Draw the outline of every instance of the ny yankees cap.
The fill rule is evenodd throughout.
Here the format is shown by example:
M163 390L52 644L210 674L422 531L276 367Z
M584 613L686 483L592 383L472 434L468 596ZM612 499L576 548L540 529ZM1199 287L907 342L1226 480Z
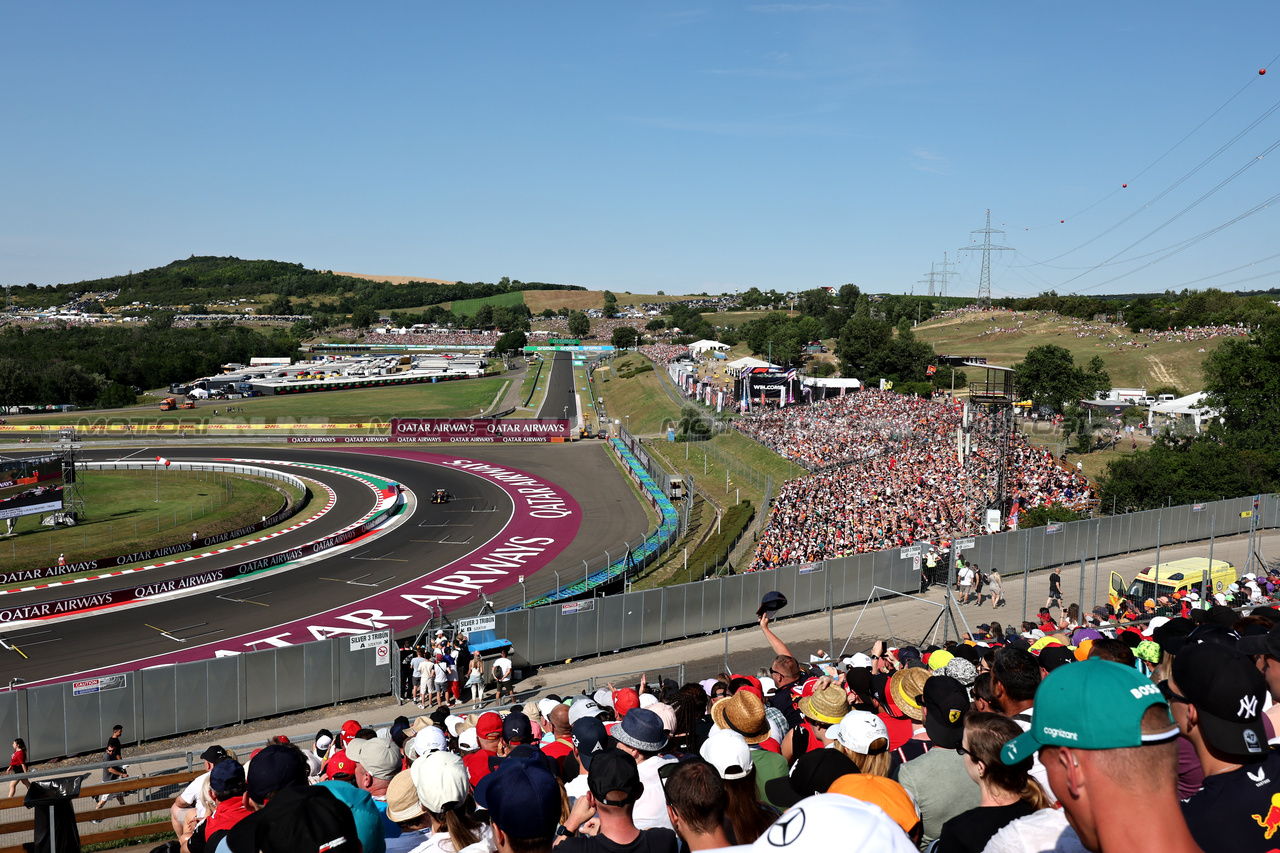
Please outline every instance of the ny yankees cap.
M1259 672L1248 656L1234 648L1216 643L1203 643L1189 647L1175 657L1171 675L1176 689L1196 708L1198 723L1208 743L1222 752L1249 760L1261 760L1267 753L1267 739L1262 718L1262 709L1267 687L1265 676Z
M1037 690L1030 730L1005 744L1001 754L1002 763L1012 765L1030 759L1041 746L1054 745L1090 750L1126 748L1170 740L1178 736L1179 732L1170 715L1168 729L1157 734L1142 735L1141 721L1148 707L1167 703L1158 687L1131 667L1097 658L1057 668L1048 675Z

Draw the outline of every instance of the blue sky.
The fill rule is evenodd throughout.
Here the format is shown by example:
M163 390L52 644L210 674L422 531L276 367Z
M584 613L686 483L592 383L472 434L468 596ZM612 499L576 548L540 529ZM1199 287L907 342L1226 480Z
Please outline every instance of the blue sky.
M971 5L945 2L632 4L608 3L27 3L6 6L0 111L5 118L0 245L0 284L56 284L145 269L194 254L280 259L322 269L493 281L503 276L641 293L729 292L754 286L790 290L853 282L872 292L909 292L946 253L957 265L951 293L976 292L980 258L961 252L989 208L1011 251L993 256L993 295L1280 286L1280 258L1273 258L1280 206L1262 210L1164 259L1166 253L1280 194L1278 155L1256 159L1280 138L1280 73L1257 75L1279 52L1280 6L1175 2Z

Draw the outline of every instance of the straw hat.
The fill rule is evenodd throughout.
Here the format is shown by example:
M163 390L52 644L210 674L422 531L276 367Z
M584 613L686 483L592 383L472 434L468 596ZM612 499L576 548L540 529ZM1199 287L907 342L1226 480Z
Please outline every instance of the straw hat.
M814 691L812 695L801 699L799 709L802 715L810 719L830 725L838 724L850 710L846 691L838 684L833 683L822 689Z
M924 684L930 676L930 670L917 667L912 667L896 672L891 678L889 687L896 705L909 718L918 722L924 719L921 698Z
M770 732L764 704L760 697L749 691L741 690L729 697L721 700L711 707L711 715L716 726L723 730L733 731L742 735L748 744L758 744L769 738Z

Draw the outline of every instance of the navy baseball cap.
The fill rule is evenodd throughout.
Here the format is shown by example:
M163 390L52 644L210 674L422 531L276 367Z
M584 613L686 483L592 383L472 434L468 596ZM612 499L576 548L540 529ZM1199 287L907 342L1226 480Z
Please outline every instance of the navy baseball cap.
M589 771L593 755L604 749L614 746L614 742L607 732L604 725L597 716L583 717L573 724L571 731L572 741L578 753L578 759L583 769Z
M227 758L216 764L210 773L210 788L214 793L225 794L239 789L243 789L246 783L246 777L242 766L234 759Z
M297 749L279 744L271 744L261 750L252 758L247 775L247 791L251 799L260 803L264 803L277 792L290 787L307 785L308 767Z
M512 711L503 719L502 732L502 739L509 743L517 742L528 743L532 740L532 728L530 719L521 711Z
M489 812L491 822L516 839L540 839L552 836L556 830L561 812L560 788L556 778L542 763L535 760L511 759L504 762L481 780L474 790L475 801Z

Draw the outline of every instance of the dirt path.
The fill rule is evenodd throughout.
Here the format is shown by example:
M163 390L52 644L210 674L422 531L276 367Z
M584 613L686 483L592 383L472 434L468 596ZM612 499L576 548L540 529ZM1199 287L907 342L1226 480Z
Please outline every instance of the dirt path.
M1149 355L1144 357L1151 367L1151 375L1156 385L1166 385L1177 386L1177 380L1159 358L1153 355Z

